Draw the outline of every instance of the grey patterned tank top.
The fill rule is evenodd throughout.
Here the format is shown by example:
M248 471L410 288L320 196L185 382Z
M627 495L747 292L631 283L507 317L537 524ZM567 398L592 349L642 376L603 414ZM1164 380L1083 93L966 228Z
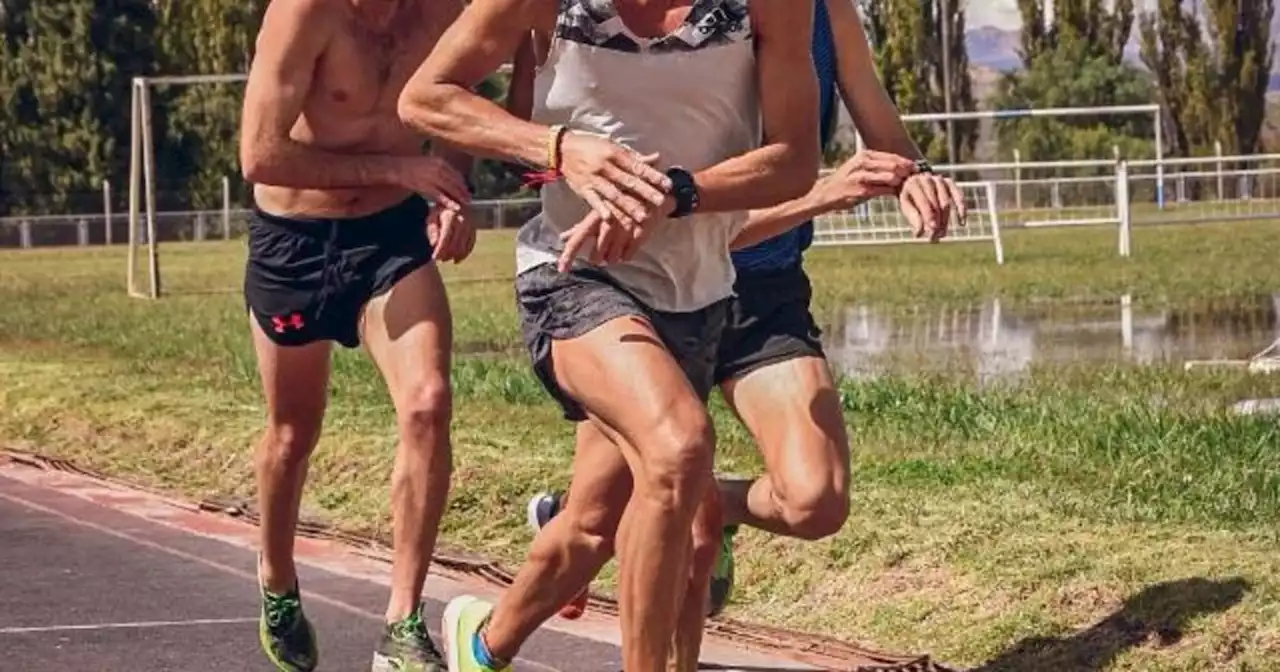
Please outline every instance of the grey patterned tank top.
M695 172L761 146L754 48L747 0L696 0L685 22L671 34L657 39L641 39L625 26L611 0L561 0L556 32L546 60L535 77L533 119L541 124L563 124L575 131L604 135L643 154L660 153L659 170L678 165ZM713 213L657 222L652 236L631 261L608 266L603 270L651 308L669 312L695 311L731 295L735 276L728 245L745 220L746 213ZM542 212L522 227L517 240L517 272L555 261L563 247L558 237L588 214L590 208L561 181L542 187Z

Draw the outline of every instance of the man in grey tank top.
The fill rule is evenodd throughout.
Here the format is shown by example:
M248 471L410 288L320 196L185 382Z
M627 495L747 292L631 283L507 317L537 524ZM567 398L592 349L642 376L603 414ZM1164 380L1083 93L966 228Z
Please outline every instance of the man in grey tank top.
M809 51L813 14L786 0L473 0L411 81L399 101L402 121L466 151L517 161L546 170L542 212L519 233L517 290L526 340L538 375L571 420L590 420L624 455L633 472L634 492L622 517L618 540L624 668L631 672L664 670L691 569L691 526L703 497L711 491L714 435L704 404L712 383L716 350L735 276L728 246L750 211L804 195L815 182L818 162L816 81ZM506 670L516 652L486 638L486 626L517 618L505 599L495 610L471 597L451 602L443 624L453 670ZM531 29L550 39L550 51L536 78L532 121L522 121L471 90L514 52ZM585 259L561 259L564 241L590 213L598 218ZM537 592L522 574L508 594ZM608 257L629 259L598 268L588 262Z

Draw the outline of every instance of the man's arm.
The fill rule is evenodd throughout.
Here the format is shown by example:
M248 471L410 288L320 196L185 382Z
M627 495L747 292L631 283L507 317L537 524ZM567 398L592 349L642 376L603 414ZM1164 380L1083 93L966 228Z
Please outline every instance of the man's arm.
M482 156L546 167L551 130L547 127L524 120L472 91L477 84L500 66L505 58L514 53L532 29L555 18L556 0L473 0L444 34L434 49L410 80L400 97L398 107L400 117L408 125Z
M257 51L247 81L242 117L240 160L244 177L248 182L294 188L335 189L380 186L400 186L401 158L390 156L340 154L306 146L291 139L290 133L300 114L312 84L314 70L335 29L335 15L328 0L278 0L268 4L257 42Z
M513 115L521 119L530 120L532 116L534 80L537 56L535 50L532 31L529 32L516 51L513 59L511 76L506 101L506 109Z
M720 163L694 175L699 192L698 212L725 212L767 207L803 196L816 181L820 159L818 128L818 88L811 52L814 11L813 3L793 0L753 0L750 7L757 52L757 79L765 144L760 148Z
M424 4L424 10L428 15L428 20L435 29L436 39L433 44L437 43L442 35L459 17L464 7L464 3L460 0L447 0L443 2L438 0ZM441 140L435 140L432 144L432 155L445 161L469 180L474 166L474 157L459 148Z
M843 99L859 132L868 148L900 155L913 159L921 159L925 157L911 138L896 106L892 101L877 74L869 41L852 0L828 0L827 6L837 53L838 85Z

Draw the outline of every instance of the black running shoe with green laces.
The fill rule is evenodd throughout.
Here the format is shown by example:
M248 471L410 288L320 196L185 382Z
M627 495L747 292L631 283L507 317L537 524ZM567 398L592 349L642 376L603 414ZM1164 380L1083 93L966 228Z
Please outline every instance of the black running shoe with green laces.
M296 587L285 595L275 595L262 588L262 611L260 621L260 640L265 653L278 670L285 672L312 672L318 663L318 655L315 632L302 610L299 591Z
M447 663L428 633L419 608L408 617L398 622L387 625L382 638L374 654L371 672L447 672Z

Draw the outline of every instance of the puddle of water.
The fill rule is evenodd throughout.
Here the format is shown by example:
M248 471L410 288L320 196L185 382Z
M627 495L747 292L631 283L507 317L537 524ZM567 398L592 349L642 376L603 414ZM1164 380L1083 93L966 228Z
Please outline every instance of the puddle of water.
M1116 301L1091 303L1069 302L1010 305L993 298L969 309L879 311L873 306L853 305L822 315L827 352L834 367L842 374L859 378L897 371L923 371L960 368L975 371L981 380L1016 377L1041 364L1087 363L1178 364L1192 360L1249 359L1280 338L1280 292L1254 298L1158 308L1135 307L1130 296L1119 297Z

